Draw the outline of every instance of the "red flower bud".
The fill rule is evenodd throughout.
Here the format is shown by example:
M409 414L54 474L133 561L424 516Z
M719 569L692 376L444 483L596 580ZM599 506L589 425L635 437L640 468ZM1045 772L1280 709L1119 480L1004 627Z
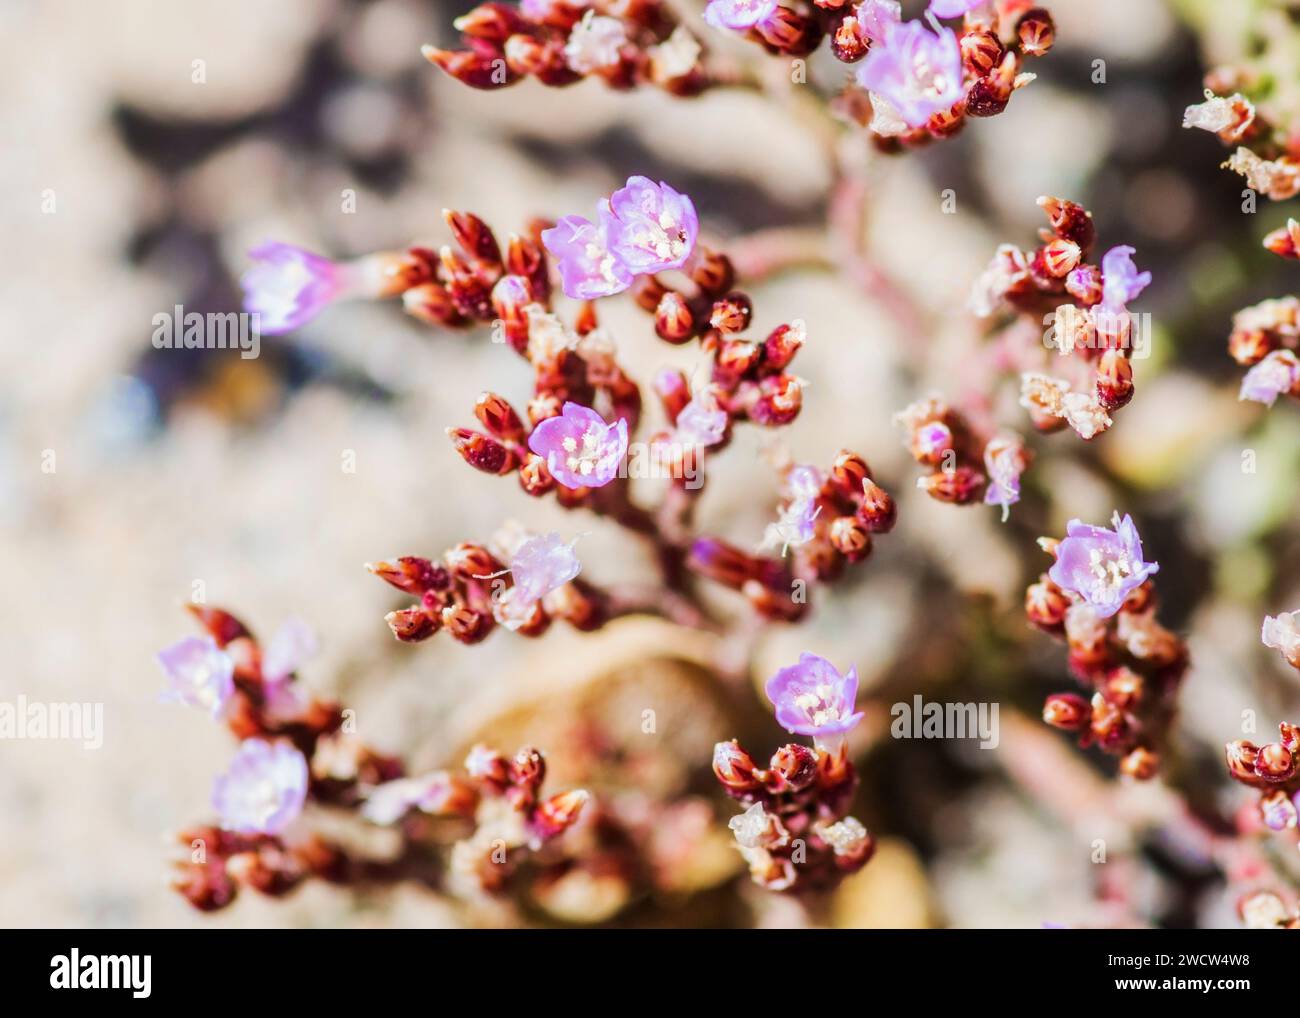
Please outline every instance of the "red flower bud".
M447 432L456 450L468 464L483 472L500 475L508 472L514 468L516 461L514 453L507 447L495 439L477 432L463 428L448 428Z

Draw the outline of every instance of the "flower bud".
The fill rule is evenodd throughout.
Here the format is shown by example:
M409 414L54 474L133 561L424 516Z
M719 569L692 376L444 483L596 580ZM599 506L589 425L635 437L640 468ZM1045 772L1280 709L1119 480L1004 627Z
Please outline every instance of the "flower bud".
M692 314L684 297L675 291L666 291L655 309L655 330L659 337L670 343L679 344L687 342L694 334L694 322Z
M783 370L791 362L806 339L806 330L802 322L796 322L779 326L765 339L763 346L763 365L765 370Z
M805 56L811 53L821 40L822 32L819 24L787 7L778 6L772 15L756 24L753 30L773 49L788 56Z
M829 474L829 481L832 488L839 496L850 501L856 501L862 494L870 478L870 469L867 463L861 456L848 450L841 450L832 464Z
M813 750L802 744L792 743L783 746L776 751L770 762L769 773L772 778L779 779L781 787L773 791L789 790L798 792L809 786L816 779L818 772L817 756Z
M458 245L471 257L497 266L501 266L501 253L500 248L491 230L483 220L470 213L444 209L442 214ZM500 7L513 14L513 10L502 5L491 5Z
M797 417L802 405L802 381L796 377L788 374L764 377L759 384L759 395L747 411L749 419L761 426L781 426L789 423Z
M1262 245L1269 251L1286 259L1300 259L1300 222L1294 219L1288 219L1286 226L1275 229L1266 235Z
M918 479L918 487L937 500L954 504L969 504L981 497L987 482L985 476L979 471L967 466L959 466L950 471L942 470L922 478Z
M1051 48L1055 40L1055 27L1051 14L1043 7L1035 7L1024 14L1019 21L1016 29L1022 52L1028 56L1037 57L1045 55Z
M522 277L527 280L533 300L543 304L547 302L550 292L550 282L544 250L539 244L529 239L511 235L508 240L505 267L508 274Z
M1078 245L1072 241L1059 237L1050 241L1042 248L1043 264L1047 272L1052 276L1058 278L1064 278L1080 264L1081 252Z
M1005 48L995 32L989 29L964 32L959 39L963 63L967 72L975 78L983 78L1002 62L1005 52Z
M1296 771L1295 757L1286 747L1279 743L1271 743L1260 748L1255 765L1257 775L1269 781L1281 781L1289 779Z
M409 643L420 642L432 636L440 627L440 622L425 612L421 607L414 606L387 613L385 620L393 634L399 641Z
M757 791L762 788L762 781L758 774L755 762L739 745L735 739L728 742L718 742L714 748L712 766L715 775L729 794L737 797Z
M1107 411L1114 411L1124 406L1132 399L1134 388L1132 377L1132 364L1122 351L1112 349L1104 352L1098 364L1096 379L1096 392L1098 400Z
M862 499L856 517L873 533L887 533L893 529L896 520L897 510L895 502L885 489L869 479L863 482Z
M705 537L697 539L692 545L687 560L687 566L694 572L733 589L740 589L744 583L757 575L757 563L752 556L720 539Z
M1058 237L1074 242L1085 256L1095 239L1095 227L1090 213L1077 203L1048 196L1042 196L1036 202L1048 216L1051 227Z
M518 475L521 486L527 494L536 497L547 494L555 488L556 484L546 465L544 458L529 451L525 456L518 469Z
M832 521L829 530L829 540L835 549L852 563L862 561L870 555L872 548L871 530L864 522L854 516L839 516Z
M462 51L448 51L427 44L421 47L422 56L462 83L478 89L497 89L513 83L518 77L503 60L470 50Z
M665 368L656 374L654 381L654 387L661 400L670 423L675 425L679 414L692 398L688 379L685 373L678 369Z
M465 428L448 428L447 432L456 450L469 465L484 472L499 475L507 473L516 466L516 457L509 448L493 438Z
M1032 585L1026 590L1025 605L1026 614L1031 624L1048 631L1059 631L1063 628L1065 616L1071 604L1069 599L1061 589L1044 576L1039 582Z
M538 806L532 819L532 825L539 838L544 841L559 835L576 823L583 809L590 797L586 790L573 790L550 797Z
M1085 307L1092 307L1099 303L1103 296L1103 278L1100 270L1096 265L1085 264L1078 267L1067 276L1065 284L1066 291Z
M841 62L852 63L862 59L868 51L870 41L862 34L859 20L854 14L848 13L842 15L832 22L830 47L833 54Z
M441 619L443 625L454 639L466 644L475 644L485 639L495 625L495 620L490 613L459 605L450 605L442 610Z
M1160 755L1149 748L1140 746L1133 749L1122 758L1119 767L1121 773L1126 776L1138 780L1149 780L1155 776L1159 769L1160 763Z
M450 577L445 569L440 566L436 566L428 559L411 556L403 556L393 562L383 561L375 563L368 563L364 566L368 571L400 590L413 595L419 596L430 590L446 590L450 582Z
M479 39L498 44L504 42L510 35L525 30L527 26L516 8L503 3L489 2L480 5L453 21L453 27L470 38Z
M741 332L749 326L753 311L751 298L741 292L733 292L713 302L710 318L710 326L724 333L734 333Z
M735 273L732 263L726 255L708 250L698 245L689 268L691 279L705 295L713 296L729 290L734 283Z
M741 379L749 375L760 362L763 355L763 347L754 342L741 339L726 339L718 344L715 357L714 379L724 386L733 385Z
M1092 712L1089 703L1082 696L1072 693L1058 693L1048 696L1044 704L1042 716L1044 721L1051 726L1064 730L1077 732L1082 731L1090 725Z
M483 392L476 402L474 412L479 421L496 437L509 442L520 443L525 441L526 435L523 423L514 409L503 397L491 392Z
M465 319L455 306L447 289L438 282L429 282L405 290L402 295L403 309L413 317L427 324L444 327L456 327L465 324Z

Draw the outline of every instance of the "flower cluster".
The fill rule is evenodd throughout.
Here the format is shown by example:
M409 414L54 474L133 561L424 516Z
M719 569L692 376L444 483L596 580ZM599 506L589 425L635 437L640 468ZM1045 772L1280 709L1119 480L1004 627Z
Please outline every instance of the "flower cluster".
M1019 434L1005 433L989 437L973 426L965 416L938 398L931 397L913 403L895 416L895 421L905 429L908 449L916 460L932 472L918 479L917 486L938 501L962 505L982 500L984 504L1000 506L1005 521L1011 506L1020 500L1020 478L1032 461L1032 454Z
M969 117L989 117L1004 111L1014 91L1034 80L1023 68L1026 58L1044 55L1055 42L1055 26L1047 9L1019 0L933 0L928 11L929 26L922 20L902 21L899 0L820 0L809 8L795 9L772 0L710 0L704 19L717 28L744 33L771 52L798 57L812 52L828 36L832 55L845 64L858 64L853 83L837 102L842 111L869 128L879 145L888 149L917 145L958 132ZM963 18L958 32L941 24L938 19Z
M1204 130L1214 134L1227 146L1236 146L1233 155L1222 165L1245 177L1249 186L1273 200L1286 200L1300 193L1300 163L1286 125L1273 124L1258 109L1255 102L1240 90L1263 92L1268 90L1264 82L1248 82L1241 76L1225 69L1215 69L1207 76L1204 102L1187 107L1182 127Z
M1030 623L1067 641L1070 670L1081 683L1093 690L1091 700L1071 692L1049 695L1043 709L1044 720L1052 726L1078 734L1080 746L1096 745L1106 752L1121 757L1120 772L1140 780L1152 777L1159 768L1161 749L1174 714L1177 694L1188 663L1186 644L1156 621L1156 597L1151 576L1158 571L1158 564L1144 561L1140 537L1130 517L1115 515L1111 529L1070 521L1065 540L1042 539L1040 543L1056 559L1050 570L1026 591L1025 610Z
M749 553L717 537L705 536L694 541L687 564L696 573L743 594L757 612L768 618L795 621L808 610L807 586L836 580L847 565L866 560L873 548L873 535L890 532L896 520L896 506L890 494L872 479L870 468L861 456L844 449L826 472L809 465L786 464L782 481L783 499L777 520L768 527L759 553ZM779 547L780 558L760 552Z
M863 718L855 709L858 680L854 668L842 676L828 660L805 652L795 665L779 670L766 684L766 692L775 709L777 720L788 732L813 737L814 747L792 742L777 749L765 770L734 740L714 746L713 771L727 793L749 808L729 821L735 840L755 882L773 891L806 891L832 887L844 877L864 867L874 852L874 839L857 819L847 814L857 782L856 773L845 752L844 736Z
M1293 296L1267 300L1239 311L1233 317L1233 326L1228 343L1229 354L1240 364L1250 368L1241 381L1239 398L1272 406L1282 394L1300 399L1300 362L1296 350L1300 340L1300 300Z
M464 49L445 50L429 45L422 47L424 57L461 82L479 89L500 89L529 76L548 86L567 86L588 77L601 79L610 87L623 90L650 83L682 97L696 94L712 84L701 60L702 50L697 38L679 23L669 5L658 0L589 3L564 0L523 0L517 5L498 2L482 3L455 21L455 28L462 33Z
M297 690L295 671L315 645L301 622L290 623L264 648L238 619L223 610L191 606L207 636L182 640L158 655L169 684L164 698L192 705L225 721L242 742L230 767L214 781L212 803L218 822L182 830L176 837L189 855L176 863L173 885L195 907L209 912L232 903L241 885L278 898L312 877L352 885L413 877L415 861L429 857L428 831L418 824L408 825L398 858L368 858L309 829L305 809L336 811L373 824L395 825L412 813L461 821L469 833L451 847L444 862L452 884L464 890L502 891L521 861L575 824L588 796L580 790L539 798L545 765L539 752L526 748L510 760L481 746L470 753L464 778L444 771L408 778L402 760L373 751L353 738L338 706L310 698Z
M603 592L577 578L581 565L574 551L574 542L565 542L557 532L535 535L514 527L504 528L495 543L501 552L500 557L481 545L462 543L445 553L440 564L414 555L366 565L368 570L398 589L419 599L418 603L389 613L385 619L396 638L404 642L422 642L443 628L461 643L472 644L485 639L498 624L527 637L541 636L557 617L584 631L597 628L609 618L609 599Z
M1137 270L1131 246L1109 248L1098 265L1086 261L1096 238L1091 214L1075 202L1044 196L1037 201L1049 218L1050 231L1041 231L1041 245L1029 254L1010 244L1001 246L972 291L971 307L979 317L989 317L1002 308L1010 308L1034 321L1052 325L1042 344L1058 353L1067 377L1030 370L1021 375L1021 401L1038 431L1051 432L1068 426L1087 441L1112 426L1112 414L1132 400L1133 390L1131 357L1147 340L1127 306L1151 283L1151 273Z
M1300 727L1282 721L1279 726L1279 741L1260 746L1244 739L1225 744L1226 765L1232 778L1260 792L1258 804L1259 815L1265 827L1273 831L1287 831L1294 840L1297 832L1300 813Z

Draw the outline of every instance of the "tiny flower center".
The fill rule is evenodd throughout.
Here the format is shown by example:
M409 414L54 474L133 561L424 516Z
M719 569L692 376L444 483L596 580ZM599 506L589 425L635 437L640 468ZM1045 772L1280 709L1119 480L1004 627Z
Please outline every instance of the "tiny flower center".
M844 716L844 710L834 689L825 683L811 691L798 695L795 699L795 705L804 712L813 726L822 727L830 723L842 720Z
M1133 561L1125 555L1108 555L1095 548L1090 551L1089 570L1102 587L1116 590L1123 586L1126 579L1134 575L1136 570Z

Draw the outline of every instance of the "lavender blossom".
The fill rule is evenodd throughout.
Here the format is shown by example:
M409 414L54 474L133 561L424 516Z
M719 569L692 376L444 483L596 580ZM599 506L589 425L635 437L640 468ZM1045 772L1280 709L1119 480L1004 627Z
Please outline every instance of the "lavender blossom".
M858 82L875 96L884 97L891 111L912 128L922 128L933 115L949 110L962 97L963 69L960 46L954 33L949 29L940 27L933 33L917 20L888 26L883 42L871 48L857 73Z
M399 820L414 807L431 814L440 814L454 790L451 775L446 771L438 771L422 776L392 780L379 785L369 792L361 812L365 818L376 824L389 825Z
M1151 282L1153 275L1149 272L1139 272L1132 258L1135 250L1132 246L1116 246L1107 251L1102 260L1103 286L1102 307L1116 315L1125 311L1128 303L1136 299Z
M1116 614L1130 593L1158 570L1158 564L1144 561L1140 537L1129 515L1120 518L1117 511L1113 518L1113 530L1084 524L1076 518L1068 523L1066 538L1058 546L1056 561L1047 574L1056 585L1079 596L1103 619Z
M714 27L739 31L745 31L763 23L773 16L779 6L776 0L710 0L704 13L705 20Z
M245 311L258 315L261 334L276 335L291 331L313 319L326 305L344 295L350 286L350 273L345 266L293 245L277 242L266 242L248 252L255 264L241 277Z
M777 521L767 526L761 547L765 549L780 546L784 557L790 547L802 547L815 537L815 522L821 510L818 499L822 483L821 473L813 467L802 465L793 467L785 477L785 487L788 494L788 500L781 510Z
M809 653L802 653L797 664L779 670L765 685L766 695L775 707L776 719L788 732L820 738L842 736L858 724L865 714L854 711L858 682L855 667L842 676L828 660Z
M858 25L858 34L873 44L882 44L890 26L899 24L901 20L901 4L896 0L864 0L853 9Z
M548 594L573 580L581 570L581 563L575 553L576 538L566 543L558 532L551 532L541 535L530 536L519 545L510 557L508 569L514 584L501 593L494 603L494 615L499 623L514 631L527 622L531 616L537 603Z
M248 739L243 742L229 769L215 780L211 802L218 813L223 828L241 833L278 834L300 815L305 802L308 783L308 764L302 753L287 741L270 742L260 739Z
M721 441L725 436L729 420L728 414L718 407L716 399L706 393L692 398L678 414L673 438L684 445L695 447L709 447Z
M156 658L169 679L169 686L161 696L165 701L180 702L205 710L214 717L220 716L234 691L233 675L235 662L218 647L211 636L187 637L161 651Z
M974 9L986 6L990 0L932 0L927 11L936 17L945 19L959 17Z
M541 240L546 249L556 260L564 294L574 299L589 300L612 295L623 291L631 285L633 274L610 249L607 229L612 217L603 214L599 225L579 216L563 216L553 228L541 232Z
M1300 361L1290 350L1274 350L1250 369L1242 379L1238 400L1249 400L1273 406L1279 396L1296 390L1300 383Z
M558 483L572 489L604 486L615 478L628 447L627 422L622 418L610 425L595 411L574 402L565 402L560 416L547 419L536 426L529 438L529 449L544 458L551 474Z
M318 653L319 645L316 635L309 625L299 617L291 617L285 621L272 637L262 654L261 668L263 680L268 683L279 684L291 677L304 663Z
M611 194L607 207L609 217L608 232L610 249L632 274L650 273L682 267L693 252L698 234L698 218L691 199L662 182L657 185L644 176L632 176L620 190Z
M997 438L987 443L984 453L984 463L989 482L984 499L986 505L1001 505L1003 522L1008 518L1010 506L1018 502L1020 498L1020 478L1027 466L1023 442L1016 436L1006 438Z

